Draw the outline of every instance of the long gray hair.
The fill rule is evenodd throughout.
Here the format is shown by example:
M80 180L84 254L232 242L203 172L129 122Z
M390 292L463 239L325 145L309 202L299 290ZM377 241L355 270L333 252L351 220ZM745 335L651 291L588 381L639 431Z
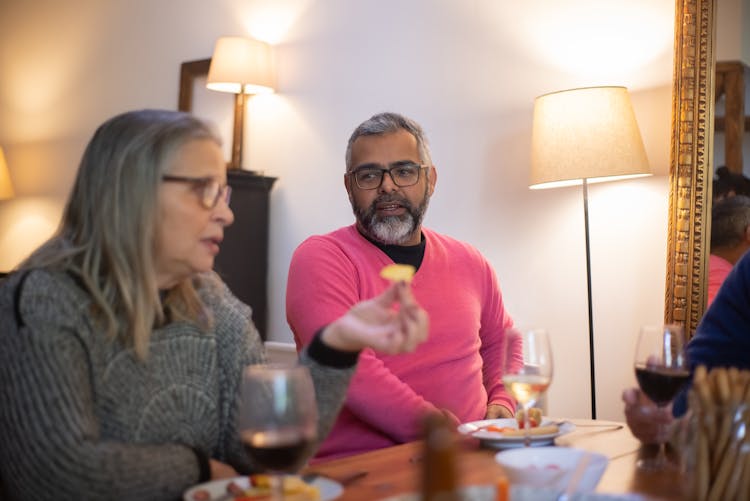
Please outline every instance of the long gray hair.
M46 267L70 271L78 276L92 297L96 316L109 337L121 336L124 342L133 346L140 359L146 359L152 328L165 322L165 311L171 318L193 321L206 328L211 322L197 293L193 279L186 279L168 291L162 302L156 281L155 264L155 237L158 229L157 204L159 185L172 156L180 146L193 139L209 139L221 144L219 136L209 124L186 113L162 110L140 110L121 114L110 119L99 127L86 147L59 227L55 234L23 263L20 268Z
M413 135L416 140L421 163L431 165L432 163L428 144L421 126L413 120L397 113L387 112L374 115L370 118L362 123L357 127L349 138L345 155L346 167L347 173L354 167L352 164L352 148L355 141L362 136L377 135L405 130Z

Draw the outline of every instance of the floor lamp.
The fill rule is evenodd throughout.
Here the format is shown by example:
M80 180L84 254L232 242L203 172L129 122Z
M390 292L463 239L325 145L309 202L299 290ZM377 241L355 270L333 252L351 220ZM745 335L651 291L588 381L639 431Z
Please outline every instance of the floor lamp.
M264 42L248 38L238 37L222 37L217 40L211 61L207 78L207 88L218 91L235 93L235 100L232 156L228 169L242 169L242 163L244 131L244 116L246 104L246 95L266 93L273 93L275 84L273 65L273 57L270 46Z
M531 189L550 188L582 184L584 215L587 284L591 402L591 417L596 420L595 362L588 207L588 184L650 175L650 169L633 109L626 88L613 86L572 89L543 95L535 99L532 136Z

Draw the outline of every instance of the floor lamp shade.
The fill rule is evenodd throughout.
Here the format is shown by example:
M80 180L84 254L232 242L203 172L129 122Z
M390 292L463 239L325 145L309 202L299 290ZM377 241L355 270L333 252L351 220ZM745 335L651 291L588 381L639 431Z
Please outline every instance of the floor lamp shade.
M14 192L9 172L2 147L0 147L0 200L5 199L9 199L14 197Z
M549 188L580 183L585 178L589 183L620 178L650 175L650 170L641 136L627 90L623 87L592 87L555 92L538 97L535 101L532 136L531 188Z

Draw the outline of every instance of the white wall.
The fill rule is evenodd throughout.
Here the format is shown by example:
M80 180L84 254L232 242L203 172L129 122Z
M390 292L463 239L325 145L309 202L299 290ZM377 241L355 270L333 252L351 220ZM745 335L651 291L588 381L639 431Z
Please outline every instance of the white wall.
M272 192L269 288L271 338L282 341L291 339L284 315L285 278L292 251L305 237L351 223L352 217L342 182L344 144L354 126L377 111L402 111L422 123L428 135L440 178L425 224L477 245L497 269L507 306L519 324L546 326L553 335L557 372L549 396L549 413L573 417L589 415L586 292L581 188L535 191L527 190L531 121L534 96L576 86L619 84L629 87L655 176L645 180L596 185L590 188L591 240L599 417L621 419L620 390L634 381L630 364L638 325L662 320L665 276L673 12L672 0L569 1L559 5L541 0L378 0L263 0L132 0L125 2L91 0L0 2L0 136L20 197L0 204L0 268L8 269L54 228L49 206L58 216L84 145L97 125L115 113L139 107L176 108L180 62L209 57L216 37L227 35L252 35L277 43L279 93L253 98L248 111L246 165L279 178ZM27 228L20 214L43 214L41 227ZM226 120L228 110L216 111L218 120Z

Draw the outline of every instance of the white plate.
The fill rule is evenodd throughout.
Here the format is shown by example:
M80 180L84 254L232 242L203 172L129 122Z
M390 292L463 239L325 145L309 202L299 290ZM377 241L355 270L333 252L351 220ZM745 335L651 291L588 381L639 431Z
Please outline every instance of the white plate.
M183 495L183 501L194 501L193 494L199 490L204 490L209 492L211 501L219 499L227 493L226 487L232 481L242 488L249 488L249 480L248 476L242 476L229 479L217 480L197 485L187 490ZM319 488L320 494L320 501L332 501L339 497L343 492L343 488L341 484L333 480L318 476L310 484Z
M561 492L525 486L510 486L510 499L517 501L557 501ZM466 501L495 501L497 497L496 487L489 485L475 485L461 488L459 492L460 499ZM645 501L642 496L635 494L609 494L589 493L585 494L575 493L570 496L571 501ZM417 493L406 493L382 499L381 501L421 501L422 497Z
M524 446L524 437L508 437L498 432L483 430L480 428L491 425L499 427L508 427L518 429L518 424L515 418L506 418L504 419L494 419L475 421L461 424L458 428L459 433L479 439L483 445L497 449L515 448ZM531 446L544 446L553 444L556 437L572 432L575 428L574 424L566 421L558 426L558 432L544 435L531 435ZM543 416L541 426L546 426L555 423L550 419Z

